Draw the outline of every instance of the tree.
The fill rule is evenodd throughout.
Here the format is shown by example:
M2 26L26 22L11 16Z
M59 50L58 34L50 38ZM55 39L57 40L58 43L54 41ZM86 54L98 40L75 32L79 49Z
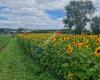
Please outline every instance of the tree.
M92 21L91 25L91 29L94 34L100 34L100 17L97 17L97 16L93 18Z
M77 34L81 34L83 32L85 25L86 27L87 22L91 21L91 19L87 16L92 16L93 12L94 14L95 9L92 1L86 1L80 0L82 1L71 1L70 4L65 7L66 15L66 19L65 17L63 21L65 25L65 27L68 27L71 31L74 26L75 29L75 33Z

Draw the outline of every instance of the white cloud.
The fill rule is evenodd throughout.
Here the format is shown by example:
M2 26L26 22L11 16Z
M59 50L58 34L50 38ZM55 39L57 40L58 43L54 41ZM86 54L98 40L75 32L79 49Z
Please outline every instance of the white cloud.
M40 27L41 29L44 28L53 28L60 27L62 26L63 28L62 21L60 20L54 20L50 18L49 17L45 12L45 9L63 9L66 0L54 0L56 1L52 0L19 0L21 1L17 0L1 0L0 3L1 4L2 4L10 8L11 9L9 14L8 12L7 14L5 13L0 14L0 15L4 16L8 18L8 20L6 20L0 21L0 25L13 25L14 26L10 26L14 28L22 26L22 27L26 27L26 29L28 25L29 28L29 26L34 29L35 28L37 28L36 25ZM27 26L25 26L26 24ZM4 26L6 27L8 26Z
M70 0L36 0L37 4L40 4L38 5L44 9L52 9L50 10L55 9L64 9L64 6L68 4Z

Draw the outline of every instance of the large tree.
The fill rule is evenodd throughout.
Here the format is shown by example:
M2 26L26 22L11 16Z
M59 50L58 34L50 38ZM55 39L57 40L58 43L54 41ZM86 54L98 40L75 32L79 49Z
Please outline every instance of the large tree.
M93 18L92 21L91 25L91 29L94 34L100 34L100 17L97 17L97 16Z
M85 25L86 27L87 22L91 21L90 20L89 16L90 16L94 13L95 9L92 1L86 1L88 0L85 1L82 0L78 1L70 1L70 4L65 7L66 13L66 19L65 17L63 21L65 25L66 28L67 26L70 30L74 27L76 35L77 34L81 34L83 32Z

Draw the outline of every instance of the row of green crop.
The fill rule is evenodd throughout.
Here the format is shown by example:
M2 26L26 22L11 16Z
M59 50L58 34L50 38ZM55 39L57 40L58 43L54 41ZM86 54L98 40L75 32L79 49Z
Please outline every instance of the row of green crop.
M7 39L12 38L12 35L8 34L0 34L0 39Z
M7 35L0 35L0 51L8 44L11 38L11 36Z
M18 37L18 41L20 45L24 51L24 52L28 54L32 57L34 61L40 65L43 70L43 71L47 71L50 72L51 75L54 75L55 78L57 78L57 80L99 80L100 78L100 69L99 71L100 65L100 57L96 57L92 56L94 55L94 49L89 48L85 49L87 48L81 48L79 49L75 47L73 48L75 49L73 53L72 51L72 55L69 56L66 51L66 45L68 45L71 41L71 39L69 39L69 41L64 42L60 40L59 41L54 43L50 42L44 46L43 45L39 45L41 44L41 39L40 41L38 40L39 41L34 40L24 39L20 37ZM43 42L42 44L44 44Z

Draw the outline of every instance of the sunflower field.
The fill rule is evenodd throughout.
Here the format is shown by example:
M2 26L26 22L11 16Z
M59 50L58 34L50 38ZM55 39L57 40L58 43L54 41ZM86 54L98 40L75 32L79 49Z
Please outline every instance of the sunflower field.
M57 33L41 33L43 34L36 33L32 34L28 33L30 34L18 34L17 36L17 40L19 44L25 53L26 53L31 56L32 59L40 66L42 70L40 71L47 71L52 75L58 80L100 80L100 35L89 35L85 34L77 35L73 35Z

